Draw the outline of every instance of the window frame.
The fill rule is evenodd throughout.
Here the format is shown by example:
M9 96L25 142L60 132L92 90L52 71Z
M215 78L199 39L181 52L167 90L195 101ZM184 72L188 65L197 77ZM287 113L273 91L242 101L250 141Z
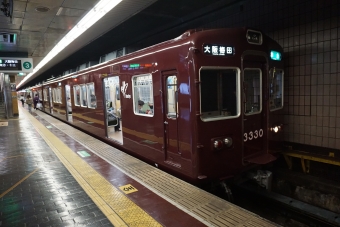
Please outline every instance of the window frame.
M79 84L80 90L80 106L83 107L88 108L87 92L86 88L86 84ZM84 89L86 93L85 96L86 105L83 105L82 102L84 100L83 97L82 89L83 87L86 89Z
M57 93L57 102L61 104L62 104L62 100L61 95L62 97L61 87L58 87L56 91Z
M87 95L86 93L87 99L87 104L88 108L95 109L97 108L97 98L96 101L96 105L93 107L91 104L91 97L89 97L90 94L89 89L89 85L92 85L93 87L94 96L96 97L95 92L95 86L94 82L90 82L92 83L86 83L86 89ZM90 103L89 101L90 99Z
M220 120L233 119L237 118L241 116L241 106L240 102L241 96L241 72L240 68L235 66L236 67L227 66L229 67L209 66L202 66L199 70L199 103L200 119L204 122L216 121ZM202 87L201 78L201 71L204 70L226 70L224 69L229 69L236 70L236 115L230 116L225 116L221 115L218 117L202 118L202 104L201 99L202 101L201 90L201 85Z
M249 116L258 114L262 113L263 107L263 91L262 93L263 85L263 73L261 69L262 68L244 68L243 71L243 81L245 81L244 75L244 71L249 70L259 70L260 72L260 108L257 112L253 112L247 113L245 112L246 108L244 106L244 114L245 116ZM245 104L246 104L246 102L242 102ZM246 97L246 94L243 95ZM244 90L244 87L243 88Z
M270 102L269 104L269 108L270 112L271 112L285 108L284 107L284 70L282 69L277 69L274 67L269 70L270 74L269 72L269 77L275 72L275 70L281 70L282 72L282 88L281 103L282 103L281 107L272 109L270 107ZM270 89L271 80L269 78L268 80L268 89ZM269 102L271 101L270 94L270 90L268 91L269 93ZM274 72L272 71L274 70Z
M81 102L80 95L80 87L77 83L77 85L73 85L73 89L74 101L74 105L76 106L80 106L80 103L78 103ZM78 102L77 97L77 86L79 89L79 102Z
M138 107L137 108L136 104L138 101L139 100L135 100L135 90L134 79L137 77L143 77L150 76L151 80L150 88L150 97L152 97L152 102L153 104L154 106L154 99L153 84L153 78L151 73L147 73L143 74L135 75L131 77L132 91L133 110L133 111L135 115L136 115L148 117L154 117L155 113L154 114L155 106L153 108L152 114L142 113L137 112L136 110Z
M47 96L47 88L44 88L43 91L43 95L44 99L42 100L47 101L48 101Z
M56 88L52 88L52 102L55 103L56 103Z

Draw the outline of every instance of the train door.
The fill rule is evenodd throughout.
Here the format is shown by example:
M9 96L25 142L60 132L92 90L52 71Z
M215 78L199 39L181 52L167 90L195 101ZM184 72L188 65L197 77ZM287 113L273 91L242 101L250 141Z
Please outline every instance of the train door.
M111 139L112 139L116 140L123 144L122 129L121 111L120 92L120 85L119 76L112 76L114 77L105 78L103 79L104 101L104 108L105 114L104 114L106 121L106 136Z
M66 111L66 120L70 122L72 122L73 118L72 120L72 102L70 86L69 85L65 85L65 95Z
M48 100L50 113L53 114L53 106L52 93L52 89L50 86L48 89Z
M248 162L260 164L264 164L268 161L267 152L267 146L265 142L267 134L266 132L267 124L266 125L267 108L264 101L264 97L267 87L266 83L267 79L267 60L262 56L255 56L245 56L243 62L243 90L244 94L243 98L243 139L244 143L243 158L245 162Z
M180 161L179 157L180 157L179 145L178 136L178 94L177 77L177 73L174 71L170 71L168 72L163 72L162 78L163 90L162 88L163 100L163 112L164 134L164 144L165 160L170 162L179 163Z

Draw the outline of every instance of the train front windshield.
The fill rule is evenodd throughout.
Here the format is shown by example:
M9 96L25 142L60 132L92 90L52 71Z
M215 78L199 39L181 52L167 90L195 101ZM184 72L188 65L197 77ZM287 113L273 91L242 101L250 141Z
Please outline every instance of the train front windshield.
M217 69L207 67L200 70L201 111L201 119L204 121L208 121L239 117L240 114L239 97L239 70L230 68L222 69L221 68Z

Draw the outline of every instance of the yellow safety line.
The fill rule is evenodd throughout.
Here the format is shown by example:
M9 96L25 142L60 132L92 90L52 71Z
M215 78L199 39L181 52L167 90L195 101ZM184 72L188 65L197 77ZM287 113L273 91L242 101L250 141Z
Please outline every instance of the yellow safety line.
M116 188L89 165L58 138L36 119L31 114L25 113L31 121L33 125L46 142L56 154L60 160L73 176L89 196L114 226L162 226L157 222L149 215L124 195L120 190Z
M10 188L0 195L0 199L1 198L6 195L6 194L12 190L17 186L28 178L32 175L37 171L40 169L38 168L36 169L28 175L22 179Z

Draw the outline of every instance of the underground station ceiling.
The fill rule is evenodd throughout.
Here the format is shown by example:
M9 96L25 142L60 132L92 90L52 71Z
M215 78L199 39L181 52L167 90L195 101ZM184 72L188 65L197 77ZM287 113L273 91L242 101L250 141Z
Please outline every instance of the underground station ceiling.
M101 56L123 47L131 47L135 49L140 49L178 36L188 29L199 28L215 15L218 16L218 11L239 4L240 0L211 0L207 1L189 0L122 0L116 6L89 28L44 66L37 71L32 78L26 81L22 88L34 85L40 81L45 80L53 76L61 75L64 71L73 69L80 65L90 61L98 61ZM96 9L95 7L99 0L2 0L0 16L0 45L1 57L32 58L34 67L57 45L59 41L68 35L70 30L89 12L101 14L106 9Z

